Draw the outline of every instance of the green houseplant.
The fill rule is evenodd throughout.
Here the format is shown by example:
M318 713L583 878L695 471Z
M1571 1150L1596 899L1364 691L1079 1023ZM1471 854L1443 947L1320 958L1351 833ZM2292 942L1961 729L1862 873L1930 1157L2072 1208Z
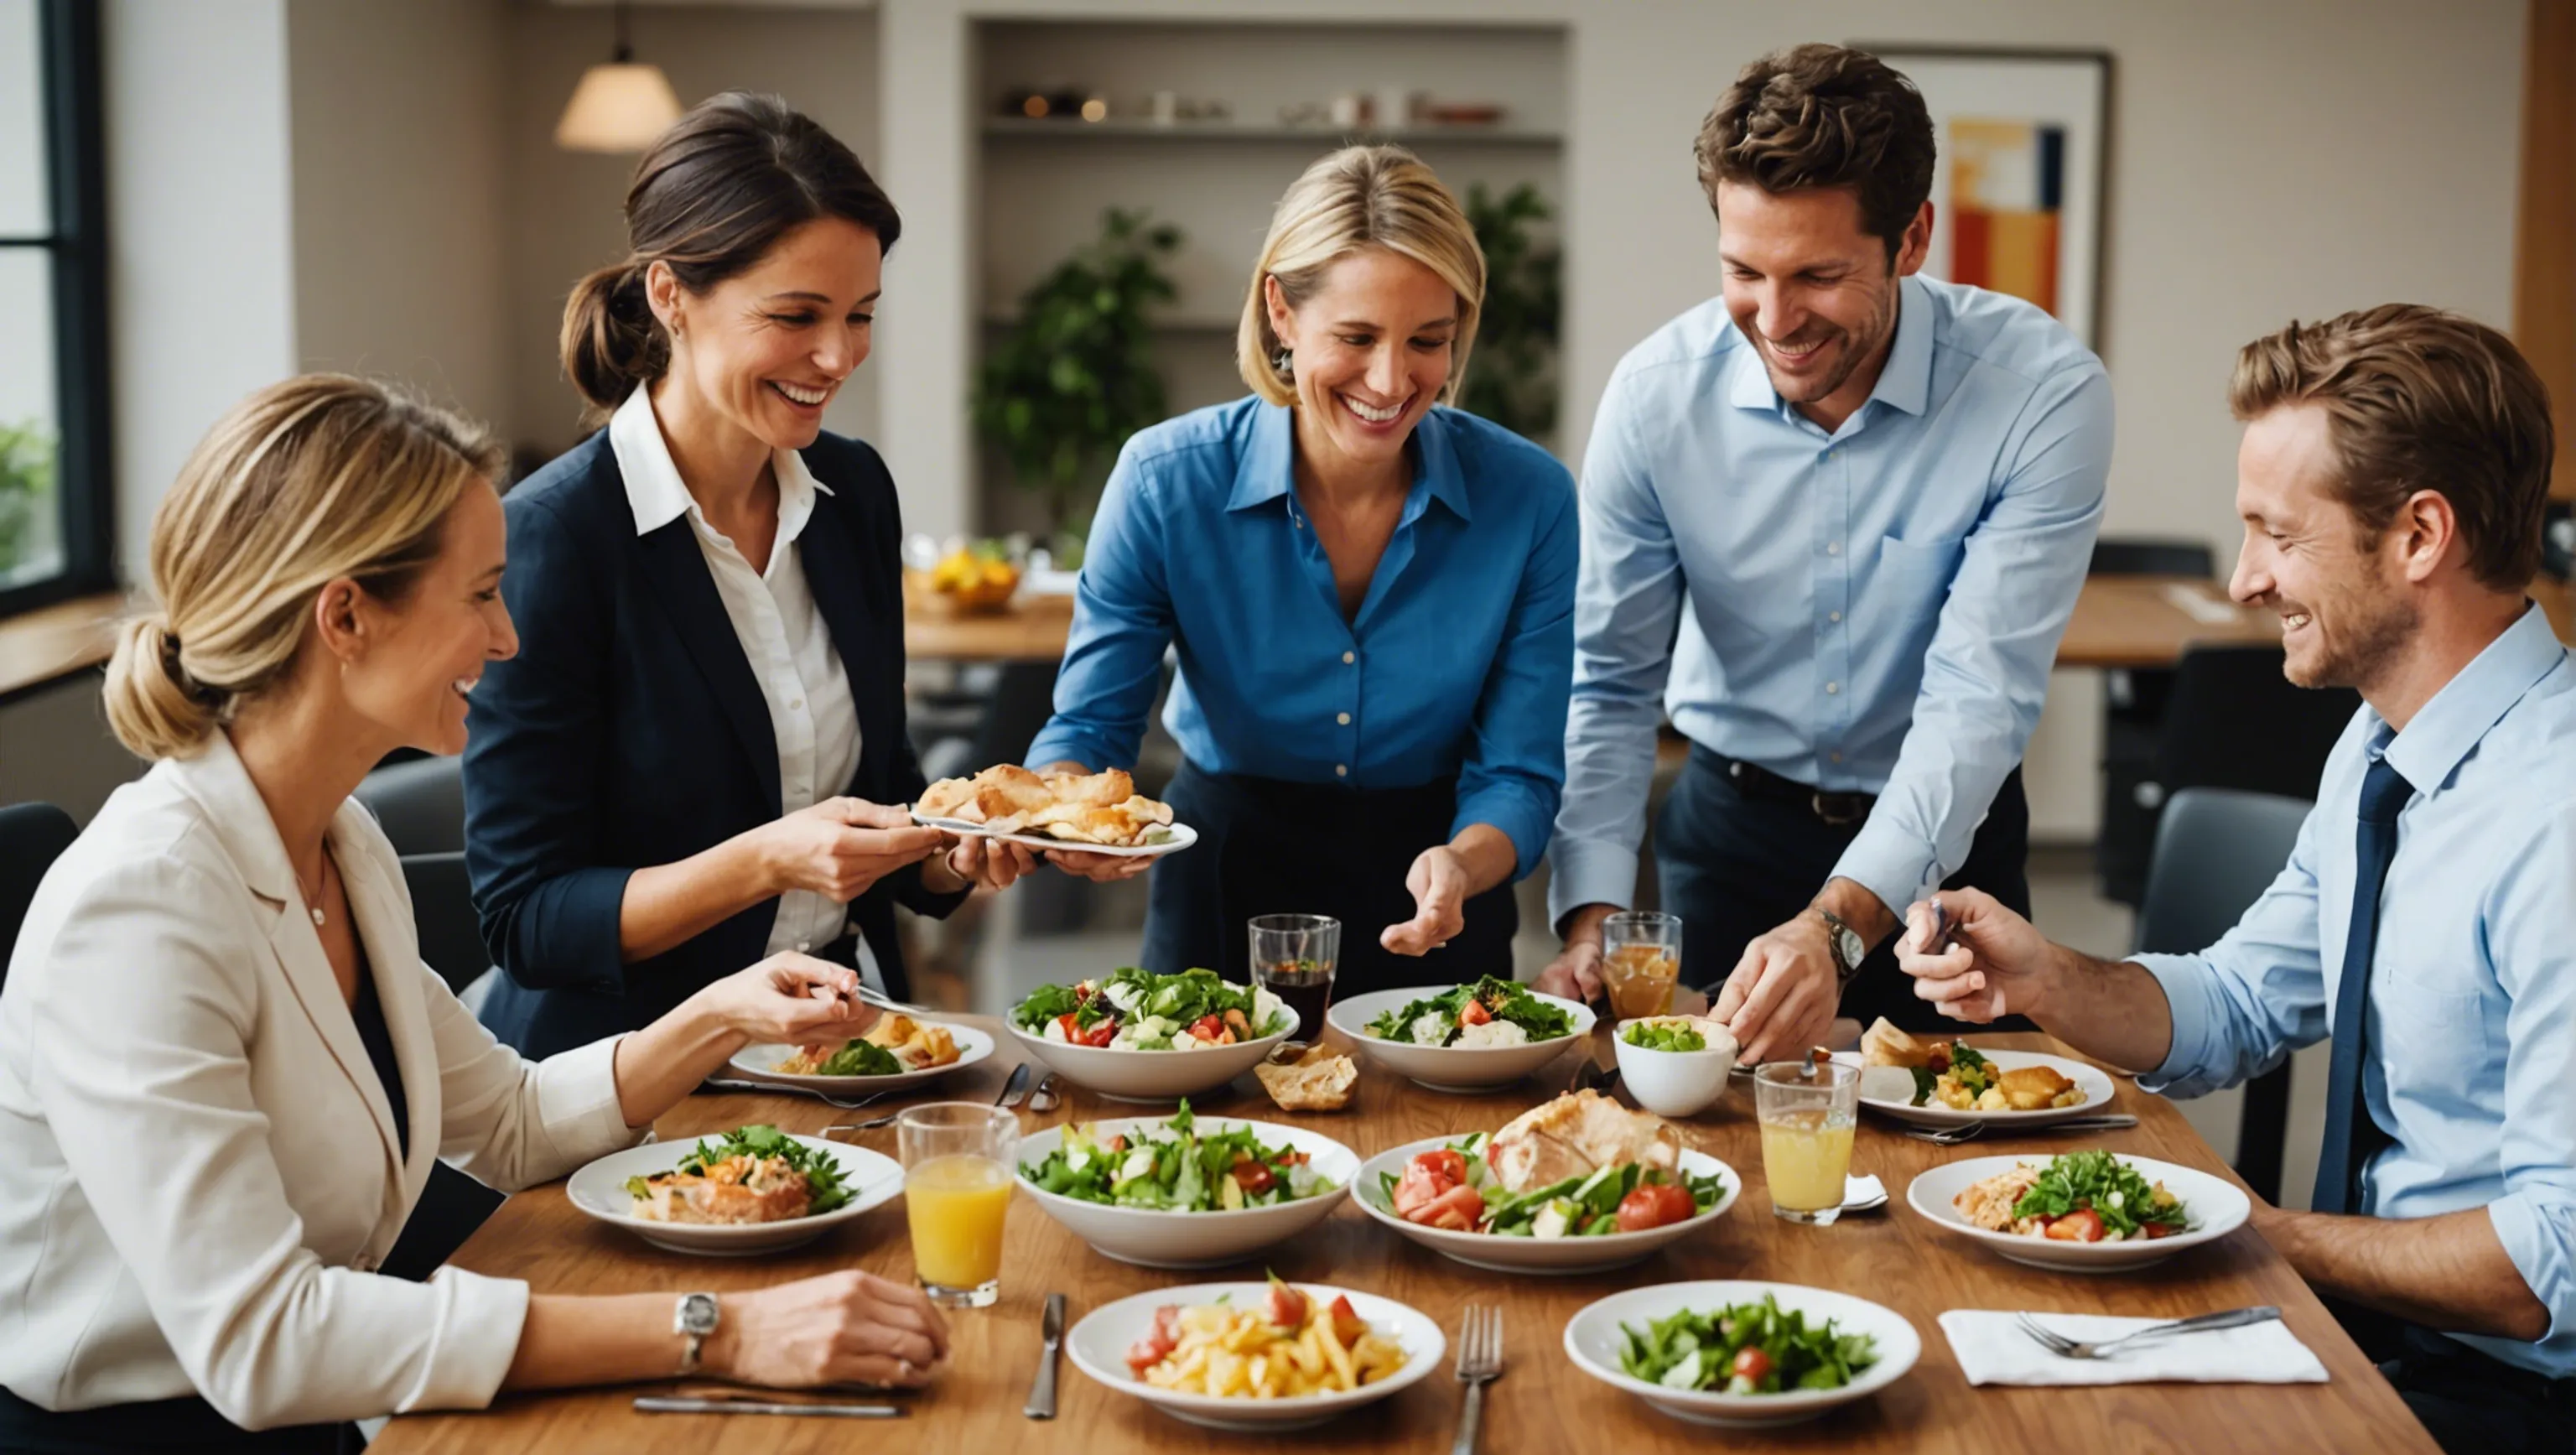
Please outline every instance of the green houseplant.
M1558 392L1555 375L1562 309L1560 254L1535 236L1534 226L1552 216L1552 209L1533 184L1523 183L1496 199L1481 182L1472 186L1464 207L1487 261L1486 297L1459 406L1536 441L1548 435L1556 425Z
M1077 497L1095 483L1131 434L1164 418L1165 392L1152 363L1148 307L1173 300L1177 290L1164 265L1183 239L1177 226L1151 223L1146 213L1109 209L1101 233L1046 275L1022 297L1019 317L1006 337L996 343L980 370L973 412L978 432L1005 455L1018 485L1044 494L1055 533L1064 535Z
M46 544L44 509L52 496L56 459L53 439L34 422L16 426L0 425L0 582L4 582Z

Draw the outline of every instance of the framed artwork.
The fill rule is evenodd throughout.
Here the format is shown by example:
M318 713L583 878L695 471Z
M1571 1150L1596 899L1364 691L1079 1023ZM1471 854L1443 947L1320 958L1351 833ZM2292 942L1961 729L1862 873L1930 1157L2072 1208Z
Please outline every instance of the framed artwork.
M2061 320L2085 345L2098 349L2111 59L2106 52L1996 50L1857 43L1912 79L1927 100L1939 154L1933 181L1934 233L1926 274L2026 298Z

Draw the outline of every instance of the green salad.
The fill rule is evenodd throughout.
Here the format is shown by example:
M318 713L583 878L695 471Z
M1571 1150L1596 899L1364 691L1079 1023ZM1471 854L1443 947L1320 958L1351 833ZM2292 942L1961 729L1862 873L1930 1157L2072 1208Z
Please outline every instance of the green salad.
M853 1039L817 1065L810 1075L823 1076L874 1076L903 1074L909 1069L885 1047L863 1040Z
M1672 1052L1697 1052L1707 1049L1706 1039L1698 1030L1685 1023L1666 1021L1638 1021L1630 1024L1621 1031L1621 1039L1631 1045L1654 1050Z
M2099 1220L2098 1238L2076 1238L2083 1241L2162 1237L2188 1230L2188 1220L2179 1199L2107 1151L2095 1149L2056 1156L2041 1170L2038 1180L2015 1202L2013 1217L2055 1220L2088 1211Z
M1570 1034L1573 1020L1565 1011L1540 999L1519 983L1489 976L1406 1004L1400 1009L1381 1013L1365 1027L1374 1038L1434 1046L1491 1047L1552 1039Z
M705 1177L710 1167L739 1156L756 1160L774 1157L805 1177L809 1188L808 1216L829 1212L850 1201L850 1190L843 1184L841 1166L830 1154L805 1145L771 1125L755 1124L741 1127L717 1140L701 1139L675 1170L680 1174ZM626 1180L625 1189L634 1199L649 1199L652 1195L649 1178L637 1175Z
M1201 1132L1185 1098L1178 1112L1158 1129L1135 1128L1108 1136L1078 1122L1067 1127L1060 1145L1038 1164L1020 1166L1022 1178L1045 1191L1090 1202L1133 1208L1182 1212L1231 1211L1303 1200L1334 1190L1339 1184L1313 1170L1307 1153L1286 1146L1266 1147L1249 1128Z
M1078 1045L1136 1050L1187 1050L1234 1044L1285 1032L1290 1015L1268 990L1225 983L1215 972L1201 967L1166 976L1131 967L1116 971L1104 981L1083 980L1072 986L1047 985L1032 993L1010 1012L1014 1026L1045 1039Z
M1622 1323L1621 1369L1632 1377L1677 1390L1716 1391L1741 1395L1841 1388L1878 1360L1872 1337L1837 1333L1831 1319L1811 1327L1804 1312L1783 1311L1767 1293L1760 1301L1734 1305L1705 1313L1683 1310L1640 1329Z
M1470 1230L1491 1235L1553 1239L1645 1231L1705 1214L1721 1201L1726 1191L1722 1176L1669 1171L1637 1162L1620 1163L1517 1194L1504 1189L1485 1156L1491 1136L1481 1132L1451 1143L1439 1152L1416 1154L1403 1173L1379 1173L1379 1204L1407 1220L1440 1226L1437 1209L1421 1195L1445 1190L1452 1177L1481 1196L1485 1206ZM1424 1179L1419 1193L1407 1188L1408 1179ZM1637 1198L1642 1188L1657 1190Z
M1953 1042L1949 1048L1948 1066L1944 1069L1922 1066L1911 1068L1915 1086L1914 1106L1926 1105L1934 1095L1938 1081L1945 1073L1966 1090L1971 1104L1993 1085L2000 1072L1973 1047Z

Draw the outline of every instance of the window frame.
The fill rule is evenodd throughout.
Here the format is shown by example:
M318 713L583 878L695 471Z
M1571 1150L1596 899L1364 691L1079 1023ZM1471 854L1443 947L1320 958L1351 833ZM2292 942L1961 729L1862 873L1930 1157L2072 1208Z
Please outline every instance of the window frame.
M47 579L0 589L0 618L116 587L108 320L100 7L88 0L36 0L50 221L44 233L0 235L0 249L42 249L51 259L57 421L56 492L60 513L61 572Z

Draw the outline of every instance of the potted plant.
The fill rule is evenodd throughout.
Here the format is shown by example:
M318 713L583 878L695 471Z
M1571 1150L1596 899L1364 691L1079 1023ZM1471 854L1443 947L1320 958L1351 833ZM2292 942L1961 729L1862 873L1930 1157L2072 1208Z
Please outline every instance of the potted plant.
M37 424L31 422L17 426L0 425L0 583L6 582L51 545L45 509L51 499L56 460L53 440Z
M1111 208L1105 215L1102 234L1052 270L1023 296L1017 323L994 347L980 370L973 415L979 433L1004 453L1019 486L1044 493L1054 535L1066 537L1077 498L1096 484L1130 434L1165 417L1165 392L1152 363L1148 307L1174 299L1177 288L1163 265L1183 240L1177 226L1151 223L1144 213Z
M1544 442L1556 424L1558 389L1554 375L1562 308L1559 252L1536 239L1534 225L1549 218L1553 211L1534 185L1523 183L1497 199L1480 182L1472 186L1464 208L1487 260L1486 294L1469 372L1458 405L1532 440Z

